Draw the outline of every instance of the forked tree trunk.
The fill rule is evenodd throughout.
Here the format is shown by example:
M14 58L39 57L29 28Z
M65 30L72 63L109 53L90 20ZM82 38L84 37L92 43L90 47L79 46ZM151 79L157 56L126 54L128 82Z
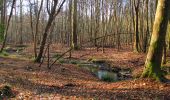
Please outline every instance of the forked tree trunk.
M151 41L149 49L147 56L147 60L146 58L144 73L143 71L142 77L146 78L147 77L155 79L159 81L164 81L165 78L164 77L161 71L162 54L163 52L163 44L165 40L166 33L168 21L168 11L170 8L170 0L158 0L158 4L156 12L155 22L154 23L153 30L152 34Z
M43 55L46 42L48 35L48 33L51 27L52 23L57 15L58 15L66 0L63 0L61 4L59 6L58 10L56 11L58 3L59 2L54 0L54 4L51 9L51 10L50 12L48 8L47 10L49 14L49 18L46 26L43 34L42 40L40 45L40 49L38 55L35 60L35 62L36 62L40 63L41 61L42 55Z

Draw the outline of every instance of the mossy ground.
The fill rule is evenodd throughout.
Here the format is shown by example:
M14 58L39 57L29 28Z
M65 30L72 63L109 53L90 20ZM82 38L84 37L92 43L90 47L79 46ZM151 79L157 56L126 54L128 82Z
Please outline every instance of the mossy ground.
M165 82L168 80L165 78L165 74L162 68L162 67L157 64L152 62L148 62L145 66L145 68L141 76L141 78L151 78L157 81L161 82Z

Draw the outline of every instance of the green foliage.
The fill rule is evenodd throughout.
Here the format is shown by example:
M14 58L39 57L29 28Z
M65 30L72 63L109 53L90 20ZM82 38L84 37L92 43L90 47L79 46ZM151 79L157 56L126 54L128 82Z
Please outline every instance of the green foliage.
M5 57L10 55L6 52L6 51L2 51L0 54L0 56Z
M75 64L76 65L80 63L80 62L75 60L71 60L70 62L71 64Z
M72 61L69 63L76 65L78 63L76 61Z
M63 59L61 59L57 61L61 64L64 64L65 62L65 60Z
M64 58L57 61L61 64L72 64L77 65L81 63L80 61L76 60L68 59L64 59Z
M77 66L81 68L83 68L90 71L94 73L97 73L98 71L98 67L94 65L90 64L89 65L85 64L78 63Z
M0 25L0 42L3 41L4 37L5 26L1 24Z
M2 6L3 2L3 0L0 0L0 6Z
M62 55L57 53L52 57L57 58L61 56Z

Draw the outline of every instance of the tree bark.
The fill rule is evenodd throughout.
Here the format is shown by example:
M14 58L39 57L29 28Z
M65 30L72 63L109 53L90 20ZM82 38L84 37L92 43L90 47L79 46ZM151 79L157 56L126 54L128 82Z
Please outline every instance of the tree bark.
M134 4L135 14L136 19L135 20L135 29L134 42L134 52L139 52L139 26L138 28L139 24L138 26L139 22L139 7L140 1L138 0L139 1L134 0ZM137 3L136 4L136 2L137 2Z
M56 12L58 1L56 1L54 0L54 4L50 12L48 9L49 13L49 17L45 30L43 34L42 40L40 46L40 50L37 57L36 56L35 62L36 62L40 63L41 61L42 56L44 51L44 49L48 35L48 33L53 21L55 18L59 13L66 0L63 0L57 11Z
M37 38L39 27L39 20L41 11L43 6L43 1L45 0L41 0L40 9L39 7L38 13L36 19L36 27L35 25L36 29L35 27L34 41L34 55L36 59L37 56ZM37 6L38 6L38 5L37 4Z
M7 23L7 25L5 25L4 38L2 46L0 52L2 52L6 44L7 37L9 25L10 25L10 21L13 13L13 9L16 2L16 0L13 0L11 9L9 17Z
M161 71L162 54L163 50L163 44L165 40L166 33L168 21L168 9L170 9L170 0L159 0L158 2L158 6L156 12L155 22L154 23L152 35L149 49L146 60L145 64L145 68L143 72L142 77L146 78L147 77L152 78L159 81L164 81L165 79Z
M72 0L72 4L71 17L71 25L72 29L71 27L72 39L72 47L75 51L76 50L78 49L77 38L77 0Z
M149 0L146 0L145 3L145 7L146 17L145 15L146 19L146 32L144 42L144 51L142 52L146 53L148 44L148 37L150 33L149 30L149 15L148 11L149 13L148 8L148 4Z

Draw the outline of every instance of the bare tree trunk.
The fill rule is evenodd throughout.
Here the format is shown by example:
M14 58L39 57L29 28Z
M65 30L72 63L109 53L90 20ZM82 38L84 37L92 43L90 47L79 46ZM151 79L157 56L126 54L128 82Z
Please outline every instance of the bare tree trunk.
M149 5L148 4L149 0L147 0L145 1L145 5L146 19L146 32L144 42L144 53L146 53L148 44L148 36L150 35L149 28L149 14L148 7Z
M38 28L39 24L39 20L41 11L43 6L43 1L45 0L41 0L41 4L36 18L36 27L35 25L36 29L35 27L34 41L34 51L35 59L37 56L37 38L39 27Z
M22 8L23 4L22 6L23 0L20 0L20 33L19 44L23 44L23 19L22 16L23 18L22 12L23 14L23 6Z
M40 46L40 50L38 55L35 60L35 62L41 62L41 60L43 53L46 42L48 35L48 33L53 21L55 18L59 13L66 0L63 0L56 13L56 9L57 7L58 1L54 1L53 0L54 4L51 9L51 11L48 10L49 14L49 18L44 32L43 35L43 36Z
M2 46L0 52L2 52L6 44L7 37L9 25L10 25L10 21L13 13L13 9L16 2L16 0L13 0L11 9L10 14L8 19L7 24L5 28L4 34L4 38Z
M75 51L76 50L78 49L77 38L77 0L72 0L72 5L71 18L71 26L72 40L72 47Z
M1 23L4 27L5 26L6 14L6 0L2 0L1 3Z
M30 25L31 29L32 41L34 41L34 35L33 22L33 11L32 13L33 3L32 5L30 0L29 0L30 6L29 4L30 8L30 13L29 11L30 15Z
M136 16L135 14L136 17L135 22L135 29L134 42L134 50L135 52L139 52L139 25L138 27L139 19L139 7L140 1L138 0L139 1L134 0L134 7ZM136 4L136 2L137 2L137 3Z
M161 71L162 54L163 50L163 42L164 44L167 29L168 21L168 11L170 8L170 0L159 0L158 2L158 6L156 11L156 15L154 24L153 29L151 40L150 46L149 49L146 60L145 64L145 68L143 73L142 76L143 77L148 77L153 78L159 81L165 81L165 79L162 72Z
M163 53L162 60L162 64L166 64L166 39L163 44Z

